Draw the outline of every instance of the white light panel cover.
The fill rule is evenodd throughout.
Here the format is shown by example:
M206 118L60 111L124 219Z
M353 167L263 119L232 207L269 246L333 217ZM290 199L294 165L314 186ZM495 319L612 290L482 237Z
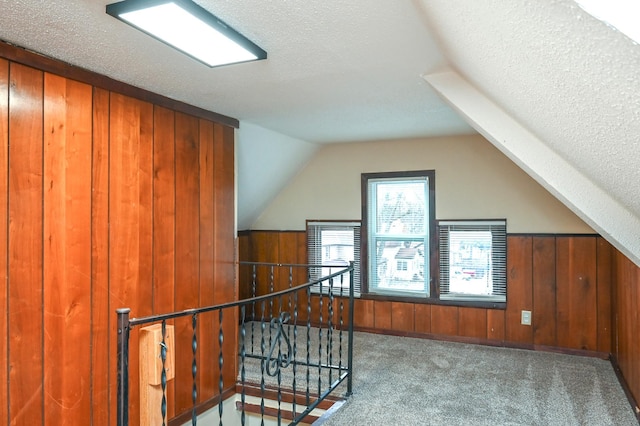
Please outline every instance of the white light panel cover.
M121 14L120 18L135 26L213 67L233 63L256 60L257 56L243 47L228 38L201 20L186 11L175 3L168 3Z

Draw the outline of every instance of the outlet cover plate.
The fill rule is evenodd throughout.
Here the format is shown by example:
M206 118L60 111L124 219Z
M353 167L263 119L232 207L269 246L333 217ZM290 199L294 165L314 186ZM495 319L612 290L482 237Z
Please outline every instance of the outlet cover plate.
M522 310L524 311L521 312L521 324L524 325L531 325L531 311Z

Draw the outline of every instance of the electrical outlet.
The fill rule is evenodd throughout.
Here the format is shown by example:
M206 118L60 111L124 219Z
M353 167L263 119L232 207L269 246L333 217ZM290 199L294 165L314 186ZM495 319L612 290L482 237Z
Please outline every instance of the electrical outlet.
M528 311L524 310L522 311L521 312L521 324L524 325L531 325L531 311Z

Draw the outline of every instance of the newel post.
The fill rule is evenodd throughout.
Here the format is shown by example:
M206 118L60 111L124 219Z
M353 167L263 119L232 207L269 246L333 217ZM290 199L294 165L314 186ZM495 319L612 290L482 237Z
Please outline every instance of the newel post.
M116 310L117 316L117 426L128 426L128 407L129 403L128 396L128 376L129 354L129 318L130 308L121 308Z

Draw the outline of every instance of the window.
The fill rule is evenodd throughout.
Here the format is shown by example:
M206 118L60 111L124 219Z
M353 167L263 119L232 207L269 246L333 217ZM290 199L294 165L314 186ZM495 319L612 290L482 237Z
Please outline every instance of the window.
M431 268L435 266L431 261L431 240L435 233L435 171L419 171L413 172L373 173L362 175L363 213L362 211L363 225L366 229L363 245L363 268L362 273L366 275L367 292L375 294L420 297L428 297L431 293Z
M439 221L440 281L440 300L502 302L506 302L506 220L494 220L490 221Z
M307 241L309 265L324 265L320 267L310 267L310 280L316 280L329 275L347 267L352 260L354 264L354 295L360 295L360 222L324 221L307 221ZM350 274L345 274L343 280L333 280L334 294L339 293L341 286L347 296L350 280ZM320 292L319 285L311 291ZM325 290L323 282L323 292L328 291L328 286Z

